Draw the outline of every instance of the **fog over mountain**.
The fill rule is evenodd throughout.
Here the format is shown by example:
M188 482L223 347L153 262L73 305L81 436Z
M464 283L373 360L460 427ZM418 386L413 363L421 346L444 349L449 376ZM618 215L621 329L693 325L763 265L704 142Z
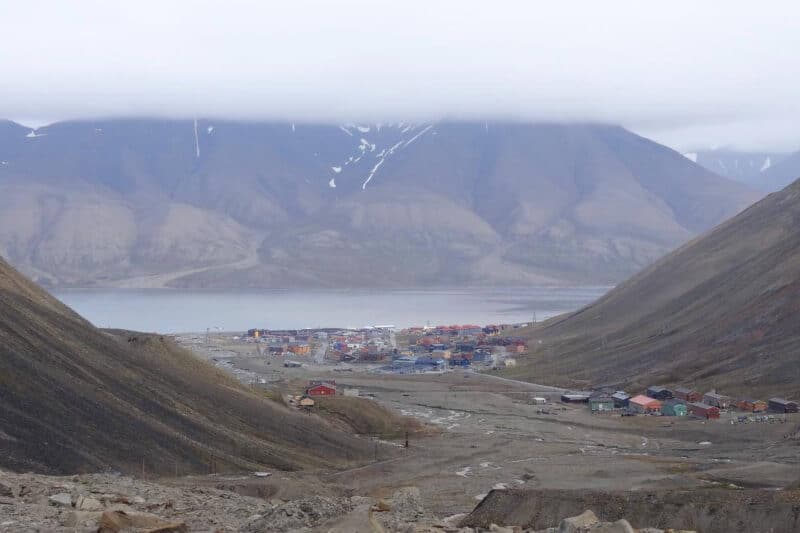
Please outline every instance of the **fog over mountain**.
M33 0L4 11L0 26L0 116L38 124L76 118L157 116L190 119L198 117L338 123L354 120L365 122L464 120L566 121L615 123L680 150L715 145L762 151L786 151L800 148L798 92L800 72L792 67L800 41L796 27L800 5L786 0L772 2L768 8L737 0L720 5L682 0L656 5L618 0L548 4L512 1L499 6L480 1L410 1L387 9L362 0L329 3L304 0L286 3L233 0L221 8L214 2L164 3L151 0L125 4L92 1L76 4Z
M244 1L163 5L150 0L123 5L92 1L74 5L36 0L16 6L0 19L0 116L14 120L0 127L1 253L38 281L60 285L203 286L305 286L571 282L615 282L797 176L792 158L780 159L800 147L799 70L790 68L800 44L797 3L780 1L767 10L739 0L720 6L681 1L654 6L621 1L547 5L512 0L501 7L477 1L406 2L387 10L366 1L266 3ZM730 146L724 155L710 146Z
M210 287L391 286L616 282L751 203L760 196L749 188L707 171L676 152L616 126L462 122L320 125L268 122L119 120L59 123L33 131L11 122L0 124L0 254L41 282L57 285L172 286Z

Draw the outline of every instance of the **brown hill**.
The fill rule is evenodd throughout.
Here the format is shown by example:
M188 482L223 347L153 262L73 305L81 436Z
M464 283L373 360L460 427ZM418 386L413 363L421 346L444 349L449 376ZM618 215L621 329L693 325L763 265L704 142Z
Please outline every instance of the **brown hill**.
M23 277L0 259L0 462L0 467L54 473L107 470L139 472L143 461L147 472L208 472L212 461L218 470L341 466L368 457L371 450L363 441L338 430L315 417L304 416L256 395L223 373L162 337L122 332L109 333L97 329Z
M525 332L533 341L533 353L512 374L526 379L572 385L609 385L639 388L652 383L688 383L704 388L716 387L724 392L800 396L800 312L800 181L783 190L772 194L717 228L670 254L616 288L596 302L572 314L555 318Z

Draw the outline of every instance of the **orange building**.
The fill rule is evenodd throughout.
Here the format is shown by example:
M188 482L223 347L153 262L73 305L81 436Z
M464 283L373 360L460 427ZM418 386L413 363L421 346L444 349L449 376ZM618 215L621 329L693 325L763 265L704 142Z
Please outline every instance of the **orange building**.
M629 409L644 414L659 414L662 406L662 402L643 395L639 395L629 399Z
M302 355L310 353L310 345L306 344L289 344L288 350L292 353L298 355Z

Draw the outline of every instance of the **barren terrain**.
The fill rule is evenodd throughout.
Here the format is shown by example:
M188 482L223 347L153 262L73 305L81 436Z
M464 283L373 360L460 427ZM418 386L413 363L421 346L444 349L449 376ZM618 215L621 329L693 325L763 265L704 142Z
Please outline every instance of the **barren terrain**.
M719 422L669 417L621 417L617 415L592 415L586 407L558 403L559 389L461 370L441 374L407 375L375 374L369 366L354 366L352 372L334 372L335 365L307 365L302 368L284 368L280 359L259 357L252 345L236 344L219 335L208 347L196 336L195 352L225 358L243 379L262 378L268 383L255 386L297 393L308 379L335 379L338 386L358 388L361 395L372 395L375 402L439 428L423 437L413 438L401 457L379 458L374 464L331 474L326 479L363 495L384 496L403 486L418 486L428 509L438 517L467 512L492 489L505 488L627 490L653 489L760 488L779 489L800 480L797 431L800 420L797 414L778 417L771 423L734 424L737 414L727 412ZM552 402L545 406L528 403L531 396L545 396Z
M0 531L93 531L104 521L116 518L167 527L183 524L192 531L418 531L476 531L468 528L502 522L539 531L590 506L604 521L627 517L635 527L672 525L672 507L691 498L697 504L679 517L701 531L729 531L713 510L729 501L749 502L753 517L770 517L777 531L790 531L775 512L791 511L798 492L791 490L800 478L797 431L798 415L774 417L773 422L734 424L735 415L727 412L720 421L655 417L629 417L590 414L585 406L564 405L556 401L562 390L463 370L427 375L399 375L376 373L377 365L342 366L316 363L310 354L301 368L284 368L282 358L259 356L254 345L236 341L227 333L206 338L202 335L182 335L177 341L279 404L302 390L309 379L335 379L340 389L357 389L361 399L350 396L328 398L304 417L310 425L346 429L372 450L372 457L359 467L316 467L294 472L231 470L221 474L153 477L148 471L128 477L113 474L54 477L0 472ZM736 516L738 531L758 531L749 511ZM548 405L531 405L533 395L549 398Z

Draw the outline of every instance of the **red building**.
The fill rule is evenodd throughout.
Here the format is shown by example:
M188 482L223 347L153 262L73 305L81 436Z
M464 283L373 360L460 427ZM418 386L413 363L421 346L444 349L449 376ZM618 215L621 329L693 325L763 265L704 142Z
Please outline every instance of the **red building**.
M684 387L676 387L673 392L676 399L677 398L691 403L702 402L702 395L697 391Z
M737 408L742 411L749 412L763 412L767 410L767 403L763 401L759 400L746 399L742 399L737 402Z
M693 403L688 405L689 413L694 416L701 418L712 419L720 419L720 411L718 407L702 403Z
M306 390L306 395L311 396L330 396L336 394L336 388L335 383L323 382L312 382Z

